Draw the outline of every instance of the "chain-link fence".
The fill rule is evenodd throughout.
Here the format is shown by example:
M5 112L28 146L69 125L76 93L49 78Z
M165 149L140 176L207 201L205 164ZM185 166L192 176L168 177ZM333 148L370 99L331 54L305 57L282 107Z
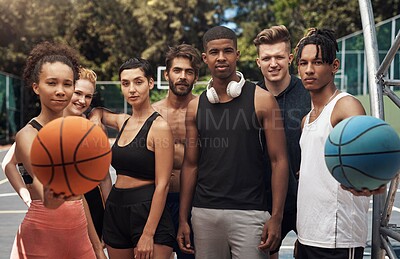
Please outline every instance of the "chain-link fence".
M346 36L342 38L338 39L339 49L338 57L342 63L339 71L335 78L335 82L339 89L346 91L354 95L364 95L368 94L367 67L365 62L366 58L364 50L364 41L363 32L361 31ZM379 50L379 55L380 61L382 61L396 37L396 33L400 28L400 14L376 25L376 31ZM397 51L388 72L389 73L388 78L400 78L400 51Z
M22 112L24 103L22 91L22 80L16 76L0 72L0 135L0 144L5 143L9 143L14 137L16 132L21 128L23 119L23 114Z

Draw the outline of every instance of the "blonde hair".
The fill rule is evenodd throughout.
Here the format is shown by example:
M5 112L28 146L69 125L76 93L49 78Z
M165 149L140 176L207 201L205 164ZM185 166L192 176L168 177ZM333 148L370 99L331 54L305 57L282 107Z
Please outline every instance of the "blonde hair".
M263 44L274 44L282 42L286 43L288 52L290 53L291 49L290 38L291 40L290 35L288 29L283 25L276 25L278 26L273 26L267 29L262 30L256 37L253 41L253 42L257 49L257 52L259 52L259 46Z
M97 76L95 72L93 70L82 67L80 67L79 72L79 79L85 79L89 81L94 84L94 87L96 84Z

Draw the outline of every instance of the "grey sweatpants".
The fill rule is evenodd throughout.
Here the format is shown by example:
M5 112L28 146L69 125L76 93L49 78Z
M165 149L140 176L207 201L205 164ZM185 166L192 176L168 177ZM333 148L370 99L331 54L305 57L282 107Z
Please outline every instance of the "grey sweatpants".
M264 259L269 258L269 251L265 252L258 250L261 240L261 236L264 225L271 216L267 211L247 210L235 210L209 209L193 207L191 220L193 229L194 236L195 254L196 258L207 259L213 259L217 258L222 259Z

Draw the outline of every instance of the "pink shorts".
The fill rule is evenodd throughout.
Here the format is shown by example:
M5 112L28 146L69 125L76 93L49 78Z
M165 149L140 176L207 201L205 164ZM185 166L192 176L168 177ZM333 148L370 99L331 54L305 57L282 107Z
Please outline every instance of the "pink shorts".
M69 201L65 202L57 209L46 209L41 201L33 200L24 219L19 228L16 236L14 242L10 258L55 258L59 259L66 258L76 258L87 259L96 258L87 232L87 223L83 207L82 200Z

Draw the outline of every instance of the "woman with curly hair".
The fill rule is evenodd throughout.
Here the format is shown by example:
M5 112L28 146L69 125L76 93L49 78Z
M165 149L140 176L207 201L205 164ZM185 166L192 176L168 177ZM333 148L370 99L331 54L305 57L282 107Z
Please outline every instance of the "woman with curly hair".
M31 170L30 151L32 143L37 134L39 129L52 120L63 116L63 112L69 103L74 92L75 84L79 77L79 69L78 60L74 50L65 45L43 42L34 47L27 59L23 74L23 78L27 86L32 88L34 93L40 97L41 110L39 115L33 119L16 134L15 158L25 169L32 179L31 183L27 185L31 200L28 211L18 230L11 253L11 258L56 258L61 255L70 258L105 258L102 246L96 234L92 223L88 225L86 213L88 210L87 205L82 196L66 196L53 193L49 187L41 184Z

